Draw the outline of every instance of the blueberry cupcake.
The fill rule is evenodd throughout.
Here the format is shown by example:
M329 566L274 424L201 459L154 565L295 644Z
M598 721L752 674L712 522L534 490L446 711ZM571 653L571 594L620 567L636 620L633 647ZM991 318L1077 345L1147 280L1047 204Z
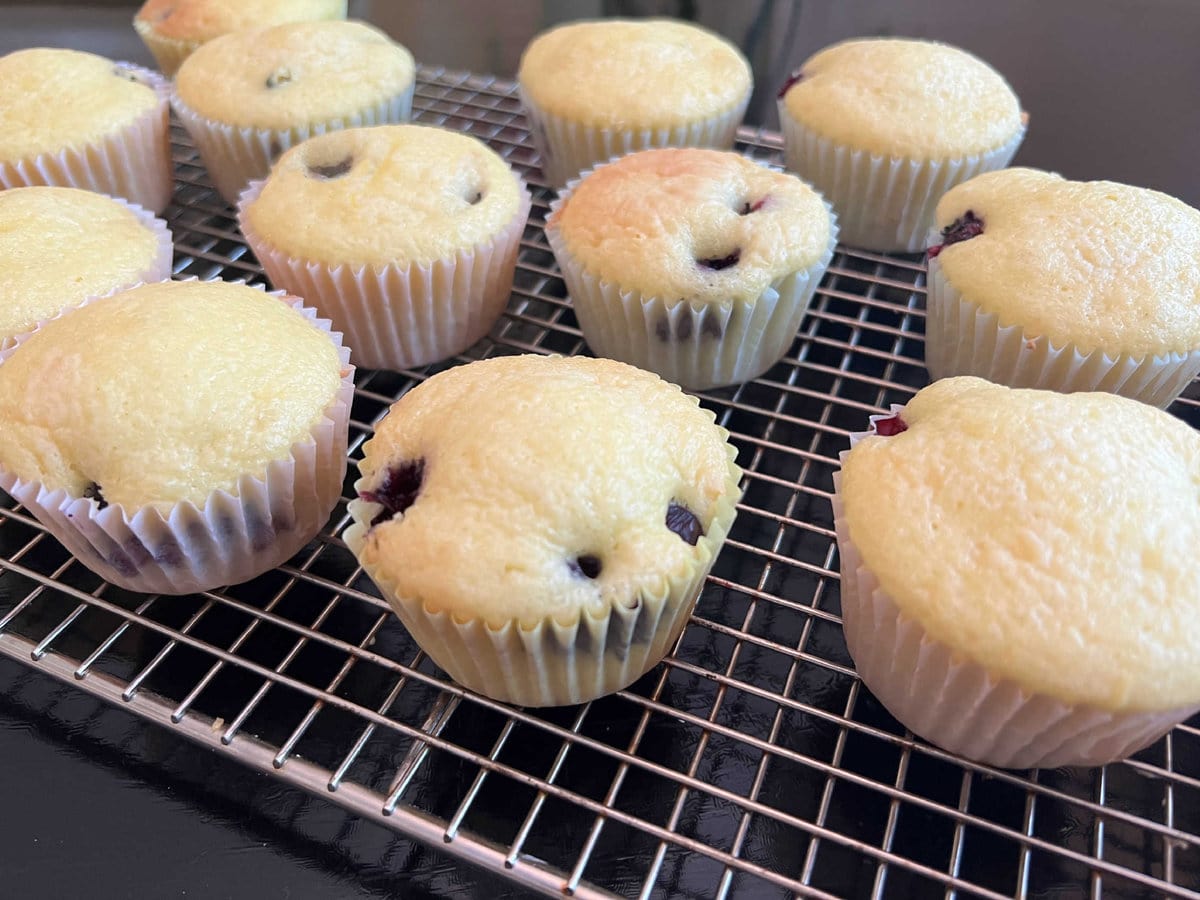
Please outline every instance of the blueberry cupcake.
M834 515L841 562L841 602L847 644L863 682L904 725L925 739L974 760L1009 768L1100 765L1136 752L1200 709L1200 561L1200 509L1195 498L1200 478L1200 434L1161 410L1110 394L1014 390L969 376L938 381L890 415L873 417L868 433L854 435L835 480Z
M168 85L158 74L88 53L63 49L33 48L0 56L0 188L43 185L81 188L125 199L155 213L161 213L169 203L174 183L168 137Z
M412 55L378 29L353 20L294 23L233 33L216 38L195 51L179 69L172 91L172 105L195 142L210 175L222 196L233 203L251 180L265 178L274 159L285 150L314 135L345 128L407 121L411 113L415 71Z
M1001 75L970 53L939 43L906 39L866 39L839 43L814 54L787 80L778 97L787 168L809 181L829 200L838 216L843 243L872 250L913 252L923 250L938 200L949 188L980 173L1006 167L1023 139L1026 125L1015 94Z
M290 558L322 528L342 491L353 371L339 337L298 300L229 282L166 282L134 288L88 303L44 324L0 357L0 487L22 504L85 565L111 583L133 591L182 594L247 580Z
M694 148L639 151L597 168L571 184L552 205L546 231L566 283L583 334L594 353L645 368L691 391L744 382L765 372L785 355L833 253L838 230L828 206L814 190L794 176L774 171L734 153Z
M134 28L153 55L164 74L172 78L187 57L201 45L224 34L285 23L345 19L347 12L347 0L146 0L135 16Z
M247 241L275 286L303 297L331 319L353 348L356 364L371 368L406 369L442 360L462 352L484 336L501 315L509 299L519 246L531 203L526 187L500 156L472 136L413 124L336 131L304 142L283 154L265 182L253 182L239 201L238 220Z
M1109 391L1164 408L1189 385L1200 369L1200 212L1163 193L1106 181L1077 182L1033 169L1010 169L979 176L949 191L938 204L936 228L930 235L926 364L933 378L973 374L1008 386L1070 391Z
M419 645L460 684L496 699L532 707L580 703L623 688L659 662L679 637L736 514L740 475L727 434L695 400L653 375L611 360L528 356L489 359L439 373L398 400L366 446L346 541Z
M172 236L165 222L137 206L92 192L68 188L37 186L0 191L0 351L15 345L15 338L34 329L37 324L87 300L141 283L163 280L171 276L173 251Z
M548 184L558 188L585 169L619 155L649 147L692 146L731 149L753 88L750 66L735 46L702 28L683 22L662 19L606 20L568 23L540 34L527 47L521 59L518 76L521 97Z

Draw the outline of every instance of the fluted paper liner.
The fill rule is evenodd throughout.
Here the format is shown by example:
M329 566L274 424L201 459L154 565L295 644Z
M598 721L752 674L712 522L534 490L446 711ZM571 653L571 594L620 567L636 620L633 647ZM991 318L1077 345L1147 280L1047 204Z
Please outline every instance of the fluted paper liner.
M757 298L709 303L655 296L605 280L590 272L569 249L553 217L587 175L596 170L590 169L579 178L573 179L551 204L545 235L562 272L583 336L594 353L648 370L686 389L696 391L748 381L766 372L787 353L835 250L839 226L828 204L824 205L830 216L830 243L817 262L803 270L777 277Z
M751 91L729 109L712 116L680 125L623 129L585 124L550 113L536 104L525 89L519 86L519 95L528 121L532 140L539 153L543 175L550 187L561 187L584 170L613 158L643 149L667 147L706 147L723 150L732 150L738 128L743 120L750 98Z
M1029 336L1020 325L1002 325L997 314L986 311L962 295L945 277L938 257L928 261L925 365L933 379L959 375L973 375L1014 388L1036 388L1063 392L1100 391L1118 394L1164 409L1186 389L1200 371L1200 348L1157 355L1108 354L1099 349L1084 353L1071 343L1057 344L1045 336ZM931 246L940 239L936 230L930 233Z
M241 193L251 181L266 178L275 160L289 148L314 136L350 128L407 122L410 118L415 82L399 94L360 110L322 122L306 123L286 129L272 129L233 125L217 121L194 110L180 96L176 85L171 87L171 105L196 145L204 165L218 192L229 203L236 204Z
M663 573L646 586L630 605L616 600L599 615L581 610L577 620L565 624L550 616L531 625L510 620L498 628L475 618L460 619L452 613L404 596L377 566L363 567L421 648L460 685L496 700L523 706L558 706L582 703L622 689L642 676L665 657L681 634L735 518L741 472L734 461L737 450L727 443L729 473L726 487L704 535L697 541L697 555L677 572ZM343 537L360 561L371 520L383 507L357 498L348 505L353 521ZM371 488L364 477L355 484L357 493Z
M157 33L151 24L135 17L133 24L135 30L150 51L163 74L168 78L173 78L185 59L202 44L198 41L166 37Z
M1026 130L1024 126L1007 142L988 152L941 160L920 160L903 157L884 157L825 138L791 117L781 99L777 106L783 135L786 168L814 186L832 205L838 217L843 244L878 251L918 252L924 249L927 232L934 221L936 206L942 195L956 185L985 172L1006 167L1021 144Z
M118 290L124 290L141 283L152 283L169 279L172 273L174 250L172 234L166 222L139 206L119 198L111 198L116 202L129 210L145 228L153 233L157 244L154 257L149 266L141 272L134 275L124 283L114 284L105 294ZM0 351L4 351L16 346L17 341L23 334L10 336L0 335ZM67 306L62 311L79 306L93 297L84 297Z
M155 106L122 128L87 144L13 161L0 160L0 189L41 185L72 187L123 198L156 213L161 213L170 201L174 185L168 133L169 107L169 85L159 74L138 66L124 63L114 63L122 70L156 91L158 101Z
M314 326L327 333L337 348L343 369L339 390L307 437L293 444L287 457L272 461L261 475L243 474L232 491L215 490L200 507L189 501L166 504L150 504L130 511L114 503L101 509L95 500L70 496L64 489L53 489L39 482L21 479L0 465L0 487L30 511L79 561L107 581L129 590L149 593L186 594L246 581L271 569L294 555L322 529L340 496L346 468L346 453L354 370L340 336L298 298L276 293L271 294L301 312ZM0 363L19 350L20 344L0 354Z
M904 726L927 741L968 758L999 767L1016 769L1078 765L1094 766L1120 760L1149 745L1198 710L1200 706L1172 710L1114 712L1079 704L1068 704L1047 695L1028 692L1010 680L995 677L983 667L931 636L921 624L904 613L867 567L851 539L840 494L842 473L834 473L833 511L841 565L841 606L846 644L863 683ZM851 446L874 432L875 422L884 416L873 416L869 432L851 434ZM903 407L893 405L893 414L902 413Z
M393 264L378 266L336 265L289 256L251 226L246 209L259 195L265 182L252 182L238 202L238 220L245 239L266 272L273 286L305 298L342 331L358 366L379 369L407 369L443 360L462 352L484 337L506 309L511 292L519 247L531 206L531 196L516 173L520 202L516 215L492 238L427 265Z

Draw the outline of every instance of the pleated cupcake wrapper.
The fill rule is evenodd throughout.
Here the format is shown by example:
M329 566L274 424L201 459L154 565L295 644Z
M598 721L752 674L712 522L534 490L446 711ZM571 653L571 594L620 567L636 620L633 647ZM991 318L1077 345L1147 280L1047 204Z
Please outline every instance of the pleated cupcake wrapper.
M729 109L710 117L675 126L622 129L584 124L546 111L536 104L524 89L520 88L519 93L529 124L531 136L540 156L543 175L550 186L561 187L586 169L614 158L639 150L664 147L705 147L728 150L733 147L737 130L743 120L751 92Z
M237 126L214 120L195 111L180 96L176 85L171 88L171 104L195 143L209 175L221 196L229 203L236 204L240 195L251 181L266 178L278 156L291 147L315 136L349 128L406 122L410 119L415 82L399 94L353 113L317 123L309 123L287 129L275 129Z
M1023 140L1025 127L1003 145L984 153L943 160L923 160L881 156L841 144L819 134L794 119L780 100L778 108L783 136L786 168L810 183L831 203L838 216L843 244L878 251L916 252L925 249L926 234L933 223L937 202L950 188L980 174L1007 166Z
M629 686L663 659L681 635L714 562L735 519L741 473L734 461L736 450L730 446L728 483L705 535L697 542L698 552L692 563L644 588L631 606L617 600L599 617L583 611L577 622L564 625L550 616L529 627L512 620L497 628L477 619L459 620L449 612L430 609L421 602L403 596L376 566L363 567L424 652L461 685L496 700L522 706L559 706L583 703ZM345 532L344 539L360 561L370 522L381 509L380 505L356 499L348 506L355 523ZM357 480L356 491L369 489L365 478Z
M364 368L407 369L442 360L462 352L484 337L503 313L510 298L518 251L531 206L530 194L518 176L520 203L517 213L492 239L426 265L351 266L347 264L335 265L292 257L274 246L250 225L246 210L258 197L265 182L252 182L238 202L238 221L244 236L274 286L300 296L331 319L353 351L355 364Z
M136 32L150 51L163 74L168 78L173 78L184 61L199 47L201 42L193 40L186 40L162 36L155 31L152 25L136 17L133 24Z
M166 222L139 206L119 198L111 198L117 203L128 209L146 229L154 234L156 242L155 255L150 265L143 271L134 275L123 284L114 284L111 290L104 292L104 296L114 291L127 289L141 283L152 283L169 279L172 273L174 250L172 234ZM27 332L11 336L0 335L0 353L16 346L19 339ZM94 298L84 297L59 312L63 312L79 306Z
M1028 692L1010 680L999 678L930 635L920 623L905 615L866 565L849 534L841 492L842 472L835 472L832 502L841 564L841 605L846 643L862 681L898 721L925 740L970 759L1003 768L1017 769L1074 765L1097 765L1119 760L1151 744L1177 724L1193 715L1200 707L1160 711L1112 712ZM851 435L851 446L874 432L875 422L886 416L873 416L870 431ZM903 413L903 406L892 406L893 414Z
M17 161L0 161L0 189L44 185L79 188L126 199L146 209L160 214L167 206L173 193L173 166L171 161L168 132L169 108L169 84L157 73L131 64L117 63L120 68L155 90L158 100L155 106L121 129L82 146L44 153Z
M343 375L335 397L306 438L293 444L288 457L270 462L263 477L241 476L234 491L214 491L201 507L189 501L150 505L129 511L116 504L100 509L97 501L75 497L37 481L21 479L0 465L0 487L18 501L87 567L110 583L132 591L181 595L250 580L291 557L317 534L340 497L344 478L354 370L340 336L298 298L273 293L328 335L338 349ZM0 354L0 364L19 349L19 345Z
M966 299L945 277L938 257L928 262L925 365L933 379L961 375L974 375L1009 387L1046 389L1061 392L1101 391L1118 394L1164 409L1189 386L1200 370L1200 349L1156 355L1105 354L1101 349L1083 353L1072 343L1057 345L1045 336L1029 337L1019 325L1001 325L999 317Z

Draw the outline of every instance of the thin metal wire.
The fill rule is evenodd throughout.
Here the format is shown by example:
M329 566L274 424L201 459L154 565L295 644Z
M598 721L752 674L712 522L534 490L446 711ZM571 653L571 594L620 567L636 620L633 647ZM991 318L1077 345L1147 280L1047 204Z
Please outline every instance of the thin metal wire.
M746 479L739 519L680 642L666 662L625 692L570 710L517 710L463 691L429 662L377 595L339 537L347 522L343 499L323 533L290 562L248 584L187 598L137 596L106 586L71 558L19 507L0 499L0 652L336 804L550 895L756 897L933 894L1011 898L1093 894L1200 897L1200 729L1185 724L1129 762L1099 770L1009 773L964 761L906 734L859 683L841 637L836 552L828 500L838 453L870 413L903 401L923 384L923 267L919 259L840 249L786 360L753 383L701 395L740 448ZM587 352L541 229L549 199L511 82L428 68L421 70L415 104L416 120L472 133L488 142L524 175L536 193L509 310L493 332L457 362L516 352ZM264 280L184 134L174 131L178 187L169 215L176 239L175 275ZM351 458L393 401L440 366L411 371L358 373L351 425ZM778 166L779 136L743 128L738 149ZM1173 410L1196 425L1200 404L1184 398Z

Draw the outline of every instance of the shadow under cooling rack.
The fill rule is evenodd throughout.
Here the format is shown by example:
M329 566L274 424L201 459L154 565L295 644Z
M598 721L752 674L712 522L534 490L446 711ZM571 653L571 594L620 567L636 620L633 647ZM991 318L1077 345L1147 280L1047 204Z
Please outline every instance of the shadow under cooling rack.
M285 565L246 584L188 597L136 596L100 582L8 498L0 503L0 652L365 817L549 894L658 897L925 896L1018 897L1200 895L1200 729L1184 724L1130 761L1104 768L1006 772L964 762L907 734L860 684L843 641L829 493L839 451L870 414L905 401L923 384L924 268L919 260L840 249L788 356L756 382L702 395L739 447L746 491L737 523L674 653L631 688L585 706L548 710L515 709L460 690L427 660L376 593L339 537L347 522L344 497L321 535ZM396 397L441 368L496 354L587 352L541 229L549 200L512 83L424 68L416 94L415 120L468 132L486 141L525 175L536 195L508 311L487 338L457 360L410 372L359 371L351 427L351 458ZM264 280L182 130L173 134L178 186L169 217L176 235L176 276ZM779 137L743 128L738 149L755 158L778 164ZM1182 399L1172 410L1195 425L1200 417L1194 399Z

